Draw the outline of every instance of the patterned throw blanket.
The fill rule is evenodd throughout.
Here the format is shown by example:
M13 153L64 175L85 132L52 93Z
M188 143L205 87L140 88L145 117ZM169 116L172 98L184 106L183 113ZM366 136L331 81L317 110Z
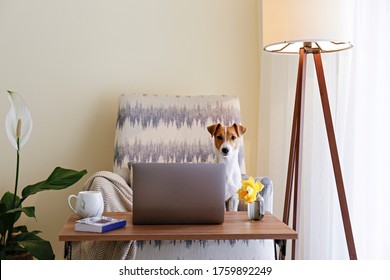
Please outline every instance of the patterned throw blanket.
M83 190L100 191L102 194L105 206L104 211L107 212L131 212L133 208L133 194L132 190L121 176L111 172L105 171L101 171L96 173L86 181ZM101 242L91 241L84 241L82 242L72 242L72 259L85 260L107 260L111 259L120 260L128 260L135 259L136 249L136 245L134 241L105 241Z

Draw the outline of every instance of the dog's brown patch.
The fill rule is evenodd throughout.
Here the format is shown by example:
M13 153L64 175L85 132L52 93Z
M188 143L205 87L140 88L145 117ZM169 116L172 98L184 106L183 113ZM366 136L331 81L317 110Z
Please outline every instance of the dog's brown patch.
M214 142L217 149L219 150L221 146L224 142L228 141L233 148L233 149L237 149L239 144L239 137L245 133L246 132L246 128L244 126L235 124L232 125L227 127L220 124L215 124L208 127L207 128L209 132L214 138Z

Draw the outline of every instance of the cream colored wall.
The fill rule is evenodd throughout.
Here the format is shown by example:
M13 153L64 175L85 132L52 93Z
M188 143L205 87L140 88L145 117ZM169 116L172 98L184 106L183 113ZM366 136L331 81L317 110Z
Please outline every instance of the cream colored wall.
M57 166L88 170L88 174L81 182L67 190L41 193L28 202L36 205L37 222L29 218L28 227L43 230L42 236L52 242L57 258L62 258L62 243L58 242L58 234L70 211L67 206L66 198L69 194L78 192L87 178L96 171L112 169L114 136L118 96L122 93L131 93L135 92L178 95L217 94L237 95L241 101L243 123L249 128L245 139L247 172L255 175L257 168L259 65L259 46L258 41L257 0L223 0L153 0L111 1L83 0L62 1L44 0L29 1L1 0L0 7L0 118L2 121L10 108L5 93L8 88L21 93L29 106L33 117L34 125L30 141L22 148L20 186L42 181ZM0 124L0 178L1 194L12 189L15 169L15 152L7 140L4 127Z
M298 60L298 56L288 55L273 54L262 50L262 1L259 0L258 11L258 22L259 38L260 60L259 64L260 72L259 105L259 123L257 173L270 177L273 182L273 214L277 217L282 220L283 216L283 212L288 159L290 146L293 106L289 106L293 103L295 97L296 75L290 75L297 70Z

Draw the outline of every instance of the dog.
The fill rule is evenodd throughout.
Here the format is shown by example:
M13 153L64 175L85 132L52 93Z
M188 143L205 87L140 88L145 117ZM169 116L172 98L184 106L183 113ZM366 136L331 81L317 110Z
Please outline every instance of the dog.
M213 150L216 156L216 163L224 163L226 167L226 179L225 198L227 211L237 211L238 209L239 201L237 191L241 185L241 175L238 158L239 148L241 137L246 131L246 127L234 123L232 126L224 126L218 123L207 127L207 129L213 138Z

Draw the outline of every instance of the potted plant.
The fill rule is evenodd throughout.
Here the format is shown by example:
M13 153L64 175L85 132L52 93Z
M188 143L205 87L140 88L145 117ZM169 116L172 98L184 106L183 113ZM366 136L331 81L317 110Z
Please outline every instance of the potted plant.
M32 128L32 120L30 112L20 95L14 92L8 91L8 97L11 103L11 109L6 117L6 129L9 140L16 150L17 154L15 184L13 193L8 191L2 195L0 202L0 234L1 238L0 249L0 259L5 259L9 258L13 259L18 258L32 257L38 259L54 259L54 254L50 242L43 239L39 236L40 231L29 231L25 225L16 224L22 214L35 218L35 206L22 206L22 203L30 196L42 191L49 190L57 190L64 189L74 184L82 178L87 172L86 170L78 171L56 167L46 180L27 186L23 189L19 197L18 192L20 148L26 143L29 138Z

